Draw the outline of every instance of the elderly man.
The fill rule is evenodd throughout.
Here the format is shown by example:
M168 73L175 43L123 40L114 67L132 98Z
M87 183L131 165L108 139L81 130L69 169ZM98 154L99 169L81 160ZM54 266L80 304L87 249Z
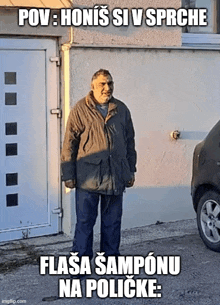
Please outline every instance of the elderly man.
M93 228L95 224L98 212L99 199L101 204L101 236L100 251L105 253L106 256L119 256L119 251L122 209L123 190L134 185L134 174L136 170L136 153L134 145L134 130L129 110L124 103L112 97L114 84L111 74L107 70L101 69L93 75L91 83L91 90L88 95L77 103L70 112L66 129L61 157L62 177L66 187L71 188L76 188L75 199L76 197L76 213L77 219L73 244L73 252L79 252L79 257L85 255L93 258Z

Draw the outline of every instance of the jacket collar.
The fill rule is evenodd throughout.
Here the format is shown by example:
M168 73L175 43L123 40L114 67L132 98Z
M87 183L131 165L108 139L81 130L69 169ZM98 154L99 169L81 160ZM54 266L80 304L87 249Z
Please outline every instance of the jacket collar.
M108 114L112 116L116 114L117 112L117 103L114 97L113 97L109 100L108 105L109 103ZM89 107L96 108L96 103L93 96L93 92L91 90L86 97L86 103Z

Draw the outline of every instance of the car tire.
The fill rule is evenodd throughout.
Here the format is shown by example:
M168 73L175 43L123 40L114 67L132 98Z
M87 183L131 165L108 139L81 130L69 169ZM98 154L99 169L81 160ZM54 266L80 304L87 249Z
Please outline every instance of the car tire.
M209 190L200 198L197 209L197 223L200 236L206 246L210 249L217 252L220 252L220 194L212 190Z

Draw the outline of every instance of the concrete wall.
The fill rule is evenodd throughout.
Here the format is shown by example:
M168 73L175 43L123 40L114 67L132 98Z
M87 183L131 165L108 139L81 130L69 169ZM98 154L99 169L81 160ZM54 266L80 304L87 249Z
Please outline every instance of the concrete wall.
M128 45L151 46L181 46L181 35L182 29L179 27L168 27L164 26L160 27L147 27L143 21L142 26L133 26L131 21L129 25L130 26L116 27L111 24L106 27L84 27L74 28L74 43L77 44L111 45ZM127 1L123 0L108 0L106 4L111 13L113 8L142 8L145 10L148 8L177 8L181 7L181 0L138 0L134 1L130 0ZM93 7L98 4L96 0L74 0L74 7Z
M70 101L72 106L89 91L90 79L93 73L101 67L111 70L115 84L114 96L125 102L131 111L136 132L136 144L138 155L138 162L135 187L126 191L124 205L123 228L139 226L154 223L158 220L163 221L169 221L181 219L187 219L195 217L190 196L190 185L192 166L192 156L195 145L203 139L215 123L219 120L220 106L219 102L220 90L219 82L220 60L219 52L213 51L138 49L126 49L114 48L110 49L90 48L72 48L70 54L70 77L71 81L70 94ZM177 129L181 132L181 137L178 141L170 139L170 132ZM73 192L67 196L73 196Z

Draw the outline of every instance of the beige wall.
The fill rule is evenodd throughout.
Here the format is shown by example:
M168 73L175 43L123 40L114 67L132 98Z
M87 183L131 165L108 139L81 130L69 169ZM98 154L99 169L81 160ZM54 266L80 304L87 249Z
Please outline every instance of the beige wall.
M181 35L182 29L179 27L165 27L167 26L149 28L144 24L140 27L136 27L131 24L127 27L116 27L112 25L103 28L101 27L80 27L74 29L74 43L79 44L109 45L126 45L149 46L181 46ZM143 8L144 10L147 8L177 8L181 7L181 0L138 0L134 1L130 0L127 1L123 0L110 0L105 2L107 4L110 11L114 8ZM92 0L74 0L74 7L92 7L97 4L97 1Z

